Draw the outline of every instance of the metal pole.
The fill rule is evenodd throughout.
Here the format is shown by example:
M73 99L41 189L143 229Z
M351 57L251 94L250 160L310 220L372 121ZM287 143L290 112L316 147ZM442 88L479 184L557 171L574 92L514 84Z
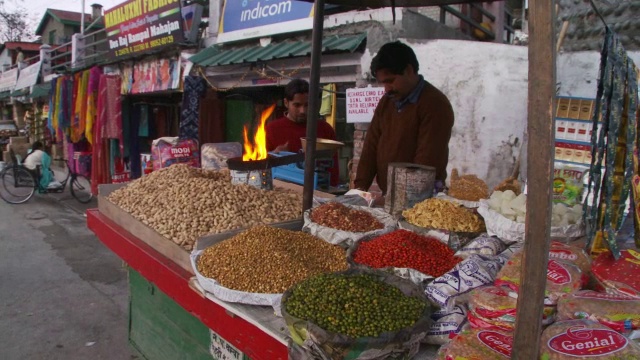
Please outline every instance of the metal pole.
M85 0L81 0L81 25L80 34L83 35L85 30L84 31L85 25L84 27L85 21Z
M528 191L524 251L520 281L522 285L519 290L517 307L516 328L512 356L513 360L525 360L538 359L547 273L548 253L550 239L554 145L554 120L556 81L555 71L556 67L555 36L554 26L556 20L554 8L555 0L539 0L530 2L529 20L530 38L528 53L529 72L528 77L528 129L527 163Z
M303 211L312 207L313 200L316 151L317 127L320 99L319 85L323 30L324 14L324 0L316 0L314 13L312 37L311 66L310 74L309 105L307 117L305 161L304 178L303 205Z

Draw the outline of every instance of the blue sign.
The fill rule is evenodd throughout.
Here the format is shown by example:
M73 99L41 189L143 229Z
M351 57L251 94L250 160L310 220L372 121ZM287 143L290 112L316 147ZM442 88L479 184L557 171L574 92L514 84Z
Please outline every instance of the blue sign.
M225 0L219 31L219 36L224 41L238 40L253 37L258 37L276 34L311 29L314 3L292 0ZM235 37L230 33L235 33Z

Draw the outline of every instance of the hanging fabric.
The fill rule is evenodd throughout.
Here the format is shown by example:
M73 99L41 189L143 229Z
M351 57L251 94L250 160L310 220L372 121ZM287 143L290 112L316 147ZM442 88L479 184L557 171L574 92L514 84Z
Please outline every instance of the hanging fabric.
M146 104L142 104L140 105L135 105L138 109L139 115L139 119L138 136L143 137L149 137L149 129L150 123L149 119L150 117L149 110L149 106Z
M86 120L85 129L85 136L92 145L94 138L93 133L97 115L97 101L99 84L102 73L102 69L98 67L95 67L89 70L87 89L86 106L85 122Z
M121 104L122 98L120 90L121 84L121 78L117 75L102 75L100 80L99 91L99 96L103 106L99 106L99 113L101 129L103 138L118 139L120 142L121 153L124 153L123 146L124 146L123 139Z
M182 107L179 126L179 137L185 139L191 139L198 140L199 109L200 105L200 99L206 94L207 86L205 79L198 76L187 76L184 81L184 89Z
M73 118L70 135L73 143L76 143L81 141L85 133L86 127L87 103L87 90L90 72L88 70L77 74L74 78L78 85L76 86L73 113Z
M57 78L53 78L51 82L51 87L49 91L48 114L46 114L47 118L47 127L50 134L53 130L53 124L52 119L53 121L54 112L55 106L54 108L57 85Z
M636 133L638 106L638 74L636 66L628 56L617 35L607 28L601 59L597 98L593 121L592 145L592 159L585 203L585 222L592 252L597 253L609 249L617 259L620 255L616 237L624 219L624 213L630 190L630 182L634 172L633 153L637 146Z

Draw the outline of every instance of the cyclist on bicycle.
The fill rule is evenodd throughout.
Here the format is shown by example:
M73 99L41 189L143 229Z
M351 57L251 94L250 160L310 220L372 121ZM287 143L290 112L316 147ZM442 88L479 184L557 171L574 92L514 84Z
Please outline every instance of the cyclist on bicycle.
M23 165L28 169L40 174L39 184L40 189L53 189L61 187L63 185L53 178L53 173L50 168L51 164L51 157L44 150L43 142L37 141L32 144L31 149L23 161Z

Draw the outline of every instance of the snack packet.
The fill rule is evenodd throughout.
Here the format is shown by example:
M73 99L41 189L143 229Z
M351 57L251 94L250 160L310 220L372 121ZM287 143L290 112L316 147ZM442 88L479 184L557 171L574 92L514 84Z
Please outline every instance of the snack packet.
M582 169L568 166L562 166L554 168L553 195L553 199L554 203L562 203L571 207L582 202L582 195L584 179L587 172Z

